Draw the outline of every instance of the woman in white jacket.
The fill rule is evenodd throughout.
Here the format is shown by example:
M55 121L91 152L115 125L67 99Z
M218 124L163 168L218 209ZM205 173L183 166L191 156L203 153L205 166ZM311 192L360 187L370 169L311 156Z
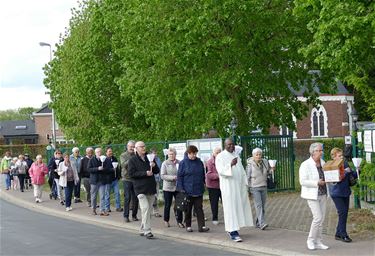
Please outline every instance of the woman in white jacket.
M70 162L70 157L69 153L64 153L64 161L59 164L58 169L58 173L60 177L59 180L59 185L63 187L64 187L65 196L66 204L66 211L70 211L72 210L71 203L73 190L74 186L78 183L79 179L78 174L76 169L72 168L72 166Z
M322 227L325 216L327 197L327 188L324 177L324 173L322 168L325 162L321 158L323 154L323 145L320 143L314 143L309 146L310 158L302 163L299 170L299 181L301 185L301 197L307 200L307 202L311 210L313 217L307 242L307 246L309 250L322 249L326 249L330 248L322 243Z

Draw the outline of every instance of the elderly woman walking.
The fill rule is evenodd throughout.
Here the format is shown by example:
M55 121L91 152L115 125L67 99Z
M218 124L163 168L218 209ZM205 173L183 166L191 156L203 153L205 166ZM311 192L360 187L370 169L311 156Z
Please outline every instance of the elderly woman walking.
M36 161L32 164L29 170L29 174L31 178L34 190L34 195L36 204L37 203L41 203L42 194L43 186L45 182L45 175L49 174L48 173L48 170L47 165L43 163L43 160L41 155L37 155L36 157Z
M326 250L326 249L330 248L322 243L322 228L325 216L327 197L327 188L324 176L323 167L325 163L322 159L323 151L323 145L320 143L312 143L309 148L310 158L304 161L301 165L299 171L299 181L301 185L301 197L307 200L308 206L310 207L313 217L307 241L307 246L309 250L322 249Z
M66 211L71 211L72 209L71 204L73 191L74 187L79 181L79 179L78 174L76 169L72 167L72 165L70 161L70 156L68 152L64 153L64 161L59 163L58 170L58 175L60 176L59 181L59 185L63 187L64 189L66 202L65 203L66 207Z
M166 227L170 226L169 222L170 216L170 209L172 204L173 196L176 200L177 191L176 190L177 170L178 171L179 160L176 159L176 155L177 153L175 148L169 148L168 153L168 159L162 163L161 168L161 178L163 181L163 187L164 203L165 201L164 208L164 222ZM177 225L181 228L185 228L184 224L182 223L183 219L183 214L181 210L174 209L175 217L176 215Z
M260 230L265 230L268 225L265 222L265 209L267 193L267 175L275 168L271 168L267 160L262 158L264 152L259 148L255 148L252 152L252 157L247 159L247 174L250 191L253 196L254 200L257 219L256 220L256 227L262 229Z

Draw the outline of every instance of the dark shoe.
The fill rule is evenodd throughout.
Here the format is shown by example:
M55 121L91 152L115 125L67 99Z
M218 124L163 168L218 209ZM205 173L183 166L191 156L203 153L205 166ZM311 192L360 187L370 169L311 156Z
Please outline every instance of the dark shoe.
M154 238L154 236L151 232L146 234L145 233L145 237L148 239L150 239Z
M201 232L205 232L209 231L209 228L204 226L198 231Z
M116 212L122 212L123 210L123 208L116 208Z
M49 194L49 197L51 201L52 199L52 194Z
M136 217L132 217L132 221L138 221L140 220Z
M125 223L129 223L130 221L128 217L124 217L124 221Z
M24 192L24 190L21 190L21 192Z
M260 228L261 230L265 230L268 226L268 224L264 224L260 226Z
M162 215L158 213L155 213L154 216L157 217L162 217Z
M335 236L335 239L338 240L349 243L350 242L352 242L352 239L348 236L342 237L344 236Z
M111 209L108 209L107 212L112 212Z
M185 228L185 225L182 223L177 223L178 227L181 228Z
M92 215L97 215L96 209L94 209L93 208Z
M78 198L73 201L76 203L82 203L82 200Z
M64 205L64 201L60 201L60 204L63 205Z

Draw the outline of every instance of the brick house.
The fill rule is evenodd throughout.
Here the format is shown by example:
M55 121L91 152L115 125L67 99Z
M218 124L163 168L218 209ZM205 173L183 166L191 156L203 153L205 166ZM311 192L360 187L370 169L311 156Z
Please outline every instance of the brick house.
M33 119L35 123L35 130L39 137L38 143L41 144L50 144L49 139L52 139L53 135L52 126L53 128L52 121L52 111L48 106L47 104L40 109L32 114ZM67 143L63 133L59 127L59 126L56 121L55 123L56 139L56 143L59 144L63 144Z
M319 98L322 104L318 107L310 108L306 117L301 120L295 120L296 126L296 131L291 131L286 127L272 127L270 130L270 134L275 135L280 135L293 134L294 139L307 139L344 137L351 134L353 123L351 115L354 105L354 96L348 92L344 85L340 81L338 84L338 89L337 93L333 95L320 93ZM294 92L300 101L305 102L306 98L303 95L303 89L299 92Z

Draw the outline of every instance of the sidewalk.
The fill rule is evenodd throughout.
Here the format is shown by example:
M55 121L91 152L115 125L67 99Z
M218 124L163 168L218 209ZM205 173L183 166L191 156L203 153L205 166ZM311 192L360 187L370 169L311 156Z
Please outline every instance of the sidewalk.
M299 199L298 194L293 193L283 195L276 195L269 197L267 205L267 217L270 227L263 231L253 228L241 229L240 234L244 241L241 243L237 243L230 241L225 232L223 223L217 226L212 225L209 218L211 214L209 209L205 208L205 212L209 220L205 223L211 230L207 233L201 233L197 232L197 225L195 220L193 220L192 228L196 232L188 233L183 229L178 228L174 219L170 220L171 228L165 228L163 224L163 218L152 218L152 231L157 238L167 239L220 249L254 255L357 255L375 255L375 246L374 241L354 241L349 244L334 240L332 234L324 237L325 244L329 245L330 249L325 251L321 250L309 251L306 247L307 232L292 230L290 229L304 230L308 230L311 222L311 217L305 201ZM87 207L85 203L72 204L73 211L69 212L65 212L65 207L60 205L58 201L48 199L48 193L43 193L44 201L40 204L36 204L34 200L32 191L21 192L0 190L0 197L3 199L26 208L46 214L77 221L109 228L127 231L138 235L140 222L136 222L124 223L122 213L116 212L112 212L110 216L106 217L96 216L91 215L91 209ZM324 231L330 233L330 226L336 226L336 221L333 216L327 218L328 228ZM222 222L222 214L218 219Z

